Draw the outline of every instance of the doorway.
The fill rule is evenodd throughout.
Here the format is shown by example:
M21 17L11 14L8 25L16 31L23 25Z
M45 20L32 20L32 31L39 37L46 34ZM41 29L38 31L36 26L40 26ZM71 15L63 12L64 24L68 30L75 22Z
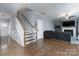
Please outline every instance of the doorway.
M36 21L37 27L37 39L39 39L43 38L43 21L42 20L38 20Z
M1 50L5 49L9 47L10 39L9 35L10 33L9 19L0 19L0 50Z

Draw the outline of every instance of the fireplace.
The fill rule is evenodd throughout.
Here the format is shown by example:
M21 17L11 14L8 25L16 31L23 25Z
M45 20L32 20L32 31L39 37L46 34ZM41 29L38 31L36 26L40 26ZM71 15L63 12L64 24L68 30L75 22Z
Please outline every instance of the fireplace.
M76 31L75 27L62 27L62 32L70 32L71 34L71 36L76 37Z
M70 35L73 36L73 30L71 30L65 29L64 32L68 32L72 34Z

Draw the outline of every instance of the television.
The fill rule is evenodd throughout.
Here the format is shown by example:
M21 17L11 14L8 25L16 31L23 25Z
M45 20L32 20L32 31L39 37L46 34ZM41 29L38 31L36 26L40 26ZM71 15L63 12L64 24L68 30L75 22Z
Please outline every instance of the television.
M63 21L63 25L61 26L66 27L71 27L75 26L75 21Z

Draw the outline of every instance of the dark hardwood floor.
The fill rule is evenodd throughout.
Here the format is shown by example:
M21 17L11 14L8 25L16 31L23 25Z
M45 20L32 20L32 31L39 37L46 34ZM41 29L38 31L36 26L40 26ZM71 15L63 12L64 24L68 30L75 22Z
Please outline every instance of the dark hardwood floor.
M24 48L18 44L14 41L11 41L11 44L9 49L7 49L0 51L0 55L3 56L78 56L79 54L79 45L69 43L69 42L57 40L55 39L44 39L46 40L41 39L37 41L37 44L36 42L26 45L26 47Z

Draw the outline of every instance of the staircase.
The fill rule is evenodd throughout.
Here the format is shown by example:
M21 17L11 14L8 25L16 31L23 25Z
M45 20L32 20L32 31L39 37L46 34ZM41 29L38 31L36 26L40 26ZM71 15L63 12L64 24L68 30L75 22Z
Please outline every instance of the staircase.
M24 46L25 46L30 43L35 42L36 42L35 35L35 33L30 33L28 27L27 29L27 25L25 21L23 21L23 19L21 15L22 14L17 14L17 16L16 16L20 22L24 30Z

